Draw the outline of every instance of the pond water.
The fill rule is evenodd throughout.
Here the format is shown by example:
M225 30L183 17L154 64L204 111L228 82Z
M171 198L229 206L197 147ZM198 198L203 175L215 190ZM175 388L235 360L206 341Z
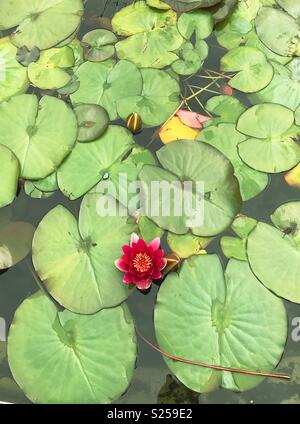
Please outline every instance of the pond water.
M243 403L300 403L300 342L293 341L291 337L292 329L291 321L295 317L300 316L300 305L285 302L289 319L289 335L282 363L279 369L292 374L292 381L288 382L272 379L267 379L256 388L241 394L220 390L208 394L198 395L186 388L172 377L161 355L152 349L139 338L138 343L139 355L133 380L127 392L114 403L131 403L135 404L144 403ZM0 276L0 314L5 320L8 329L16 309L23 300L37 290L37 284L31 272L31 260L30 256ZM300 199L299 189L288 186L284 180L283 174L277 174L270 177L270 182L266 190L252 200L244 202L242 212L248 215L266 222L271 221L269 217L276 207L287 201ZM9 214L11 221L23 220L31 223L36 226L47 212L58 204L64 205L72 212L77 215L79 210L80 201L71 202L58 192L49 199L33 199L29 197L21 190L15 202L9 207L1 211L0 219ZM148 340L155 341L153 325L153 310L158 286L153 286L150 294L144 295L137 291L131 295L127 302L139 329ZM119 9L131 1L101 0L88 0L86 4L86 19L80 32L84 33L97 27L97 21L87 18L102 15L109 18ZM13 381L6 360L0 366L0 401L23 403L29 402ZM220 57L224 54L225 50L217 45L216 40L212 37L209 41L210 47L210 54L205 64L207 68L218 70ZM153 129L144 131L136 137L136 142L146 147L153 134ZM218 253L226 265L226 259L219 248L220 236L207 248L208 252ZM162 144L156 139L151 145L153 152ZM199 106L195 103L192 110L199 111ZM210 96L207 92L203 97L204 101ZM240 99L247 103L247 97ZM199 80L194 82L199 85Z

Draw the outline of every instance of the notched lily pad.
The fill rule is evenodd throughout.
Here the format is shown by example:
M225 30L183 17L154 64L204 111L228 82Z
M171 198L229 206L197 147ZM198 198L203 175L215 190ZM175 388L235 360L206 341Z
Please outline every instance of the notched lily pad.
M132 378L136 359L136 341L133 321L129 311L125 305L105 310L89 316L75 314L67 310L60 312L46 295L40 291L24 301L17 310L9 332L8 343L8 357L10 368L15 379L28 398L35 403L48 404L76 404L109 403L118 398L128 387Z
M210 120L206 121L204 125L206 127L212 125L216 125L220 123L235 123L239 117L247 108L237 99L235 97L223 95L218 96L214 96L209 99L206 104L206 109L210 112L217 116Z
M155 310L155 326L156 336L159 346L163 351L184 359L235 368L271 372L277 365L283 353L287 335L287 319L283 302L269 291L255 278L246 262L230 259L224 275L219 258L215 255L200 255L191 257L184 262L178 274L173 273L168 276L159 290ZM226 372L221 372L202 367L190 365L164 358L171 370L181 382L192 390L203 393L208 392L220 387L236 391L244 391L255 387L262 381L262 377Z
M78 106L73 109L77 117L79 129L77 140L80 142L88 142L93 141L100 137L107 130L109 123L109 116L105 109L98 105L88 104L84 104Z
M86 33L82 39L82 44L84 48L84 55L85 59L92 62L96 62L103 61L112 57L115 53L115 48L114 46L118 40L114 33L105 29L97 29Z
M25 46L18 48L16 55L16 58L18 62L24 66L28 67L31 63L35 62L39 59L40 55L40 50L36 47L34 47L30 50Z
M204 249L208 246L211 241L214 240L214 237L202 237L196 236L190 232L186 233L188 234L181 235L168 232L167 241L170 248L173 252L181 258L187 258L193 255L204 254L206 253Z

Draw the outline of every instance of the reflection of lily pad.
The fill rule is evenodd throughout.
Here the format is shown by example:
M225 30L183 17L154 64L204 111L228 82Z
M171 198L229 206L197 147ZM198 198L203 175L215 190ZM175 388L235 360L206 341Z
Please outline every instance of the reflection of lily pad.
M94 62L103 61L110 58L114 55L115 51L114 45L118 40L114 33L105 29L96 29L84 35L82 42L84 46L84 53L85 59Z
M3 101L8 99L14 95L24 93L27 89L29 85L27 74L27 70L21 65L16 61L17 48L11 44L8 38L2 38L0 41L0 103Z
M133 227L133 223L127 223L128 216L126 214L113 216L101 216L101 204L111 199L95 194L88 194L84 199L80 207L79 225L71 213L62 206L58 206L53 209L43 218L36 231L33 242L33 261L35 268L48 291L57 301L70 310L80 313L93 313L103 308L116 306L128 297L130 290L122 281L121 273L114 265L114 260L121 255L121 246L128 243Z
M300 271L300 202L290 202L279 206L270 218L276 226L276 228L264 223L258 223L255 229L249 235L247 246L247 252L250 265L255 274L265 286L280 296L293 302L300 303L299 275Z
M74 108L77 117L79 129L77 140L81 142L87 142L95 140L101 136L107 130L109 123L109 118L108 114L104 108L98 105L88 104L83 104Z
M283 302L271 293L255 278L246 262L231 259L227 266L224 279L221 263L216 255L201 255L192 257L185 261L178 274L173 273L168 276L159 290L155 312L155 323L156 337L162 350L180 358L228 367L269 372L277 365L283 352L287 334L287 320ZM208 392L220 387L236 391L243 391L254 387L262 381L261 377L250 376L234 373L217 371L197 366L180 363L166 358L168 366L181 382L191 389L200 392Z
M264 173L255 170L246 165L241 159L238 153L237 146L242 142L246 140L246 136L237 131L234 124L228 123L222 123L217 126L210 126L202 130L197 137L198 140L205 142L216 148L230 160L234 168L235 175L238 179L243 200L248 200L254 197L266 188L268 181L268 175Z
M0 208L8 205L13 202L14 198L15 198L18 186L18 181L20 170L19 162L17 158L11 150L4 146L0 144L0 179L1 183L0 202Z
M300 58L295 58L285 66L279 64L275 62L271 62L275 72L272 80L268 86L262 90L250 96L251 101L257 103L276 103L287 107L292 110L296 109L300 103Z
M60 190L68 197L72 200L79 198L97 184L109 170L112 165L121 161L126 154L132 148L134 143L133 138L130 132L124 128L119 126L110 126L104 134L95 141L88 143L77 143L72 152L58 170L57 177Z
M221 60L221 70L228 72L239 72L227 83L232 87L244 92L255 92L261 90L269 84L273 76L273 67L266 59L265 55L260 50L250 47L236 47L223 56Z
M157 153L158 158L164 169L153 166L144 166L139 176L143 184L144 204L149 206L155 204L157 208L148 207L148 215L158 226L177 234L186 234L190 227L193 234L201 236L214 236L228 227L233 220L241 205L241 200L238 183L233 173L233 169L228 159L216 149L206 144L187 141L177 141L161 148ZM147 188L151 181L163 182L164 180L172 186L169 196L164 197L155 192L152 199L151 192ZM191 210L187 210L188 203L183 202L183 181L193 182L192 193L193 204ZM201 203L204 207L204 215L201 211ZM181 214L177 210L178 206L182 209ZM194 208L197 200L197 212ZM201 186L194 187L197 182ZM218 169L217 173L211 170ZM200 224L198 219L203 220ZM168 210L164 211L167 206ZM204 193L204 201L202 197Z
M239 144L239 154L244 162L255 169L264 172L278 173L290 169L300 161L300 147L293 139L299 132L299 128L293 128L294 118L294 113L289 109L283 106L275 104L266 104L256 105L246 110L240 117L237 124L237 130L248 136L248 139Z
M70 47L66 46L62 48L54 48L41 52L39 60L30 64L28 68L28 76L33 85L41 89L45 89L54 90L63 87L69 83L71 79L71 74L66 71L74 65L74 56L73 51Z
M178 56L173 52L178 49L183 41L181 36L177 29L176 22L177 19L176 14L173 10L159 10L151 8L143 1L139 1L121 9L121 10L114 15L112 22L113 30L119 35L128 37L116 44L116 49L119 59L125 59L130 61L141 67L163 68L176 60Z
M82 0L48 0L42 4L38 1L34 0L10 0L9 2L5 1L1 1L0 16L0 30L12 28L18 26L11 38L14 44L19 47L24 46L30 49L36 47L42 50L52 47L64 40L75 31L79 24L83 10L83 5Z
M28 179L40 179L52 174L72 149L77 136L77 123L75 115L71 109L62 101L53 97L47 96L43 97L39 102L35 95L25 94L11 98L8 102L0 104L0 143L10 148L18 158L21 166L21 177Z
M180 87L177 81L164 71L153 69L142 69L141 73L143 80L143 87L142 92L140 95L122 98L119 99L117 103L117 110L121 118L125 120L133 112L137 112L140 116L144 126L149 127L157 126L166 121L179 105L180 101L179 99Z
M45 294L38 292L23 302L15 314L14 320L10 329L8 341L8 354L9 362L14 378L30 400L36 403L71 403L108 403L119 397L127 388L132 378L136 357L136 342L133 322L129 310L124 306L104 310L92 316L78 315L66 310L62 312L58 312L57 308Z
M31 245L33 236L35 229L31 224L24 222L12 222L1 228L0 229L0 269L4 269L9 268L16 264L25 258L31 250Z

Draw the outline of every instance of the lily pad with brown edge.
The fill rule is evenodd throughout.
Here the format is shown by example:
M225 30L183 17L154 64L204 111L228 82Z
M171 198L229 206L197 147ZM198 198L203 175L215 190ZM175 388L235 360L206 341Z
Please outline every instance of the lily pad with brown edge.
M44 50L53 47L74 33L80 23L84 8L82 0L48 0L42 4L38 1L34 0L10 0L9 2L5 0L1 0L0 11L0 30L4 30L17 27L11 36L12 43L19 47L25 46L30 49L37 46L40 50Z
M100 62L110 58L115 55L115 48L114 46L118 40L118 39L114 33L105 29L96 29L85 34L82 39L82 44L84 48L84 56L86 60L93 62Z
M113 165L120 162L124 157L134 147L134 141L131 133L126 129L120 126L115 125L111 125L104 134L94 141L87 143L81 143L77 142L71 153L57 171L57 179L60 190L71 200L77 199L86 193L101 181Z
M10 41L8 37L0 38L0 103L6 100L15 95L25 93L29 86L29 82L27 74L27 69L20 64L17 60L16 57L18 50Z
M142 185L141 189L144 208L147 216L163 229L178 234L186 234L190 229L194 235L206 237L214 236L226 229L232 222L242 203L238 182L234 174L233 167L227 158L216 149L204 143L197 143L186 140L182 140L166 145L157 151L157 156L163 168L155 166L145 165L139 175ZM148 188L154 180L156 182L155 189ZM210 170L218 169L217 173Z
M210 242L214 240L214 237L202 237L196 236L190 232L186 234L182 235L175 234L170 232L168 232L167 238L167 242L172 252L173 252L181 258L187 258L193 255L203 254L206 253L205 249L209 244Z
M5 146L0 144L0 182L1 186L0 195L0 208L4 207L12 203L15 198L17 192L18 186L18 181L20 173L20 167L18 159L15 155L10 149Z
M173 63L178 57L175 52L179 49L184 40L183 39L177 28L177 17L176 12L172 10L160 10L149 7L144 1L138 1L123 8L115 14L112 20L113 29L116 34L126 38L120 41L115 45L118 58L128 60L134 63L139 67L144 68L148 67L161 69Z
M279 296L292 302L300 303L299 277L300 267L300 212L300 201L291 201L278 207L270 217L275 227L265 223L259 222L253 231L249 235L247 243L247 252L248 260L252 270L258 279L270 290Z
M38 60L29 64L28 69L28 76L32 84L40 89L49 90L55 90L66 86L71 80L72 76L69 70L74 66L75 60L73 51L70 47L66 46L61 48L54 48L47 50L41 52Z
M256 170L250 167L242 161L238 153L238 146L247 139L247 136L237 131L234 123L221 123L217 125L210 126L200 131L196 139L198 141L207 143L219 150L222 153L229 159L233 166L235 175L239 182L242 199L246 201L254 197L263 191L268 184L269 178L267 174Z
M222 71L229 72L236 72L238 73L227 82L230 86L243 92L256 92L264 88L269 84L273 77L274 71L272 65L267 60L265 55L259 50L255 48L242 46L244 47L237 47L231 50L223 56L220 63Z
M47 96L42 97L40 101L35 95L27 94L23 94L14 97L0 104L0 143L9 148L16 156L19 160L21 169L20 176L25 179L32 180L44 178L53 173L70 152L73 148L77 135L77 122L75 114L69 106L61 100L53 97Z
M93 193L85 196L81 204L78 223L74 216L63 206L58 205L45 216L38 226L33 239L33 264L43 284L54 299L66 308L74 312L85 314L92 314L104 308L111 308L123 302L130 295L130 286L123 283L121 272L115 267L114 262L121 254L121 246L129 243L130 236L134 229L134 223L129 220L126 209L111 197ZM102 208L107 214L102 213Z
M31 224L24 222L12 222L7 224L0 228L0 270L6 269L11 267L15 265L19 262L23 260L31 251L31 246L34 233L35 229Z
M98 105L90 104L82 104L74 108L74 111L77 117L79 130L77 138L78 142L88 142L93 141L100 137L107 129L109 125L109 116L106 110L102 107Z
M246 250L247 238L251 231L256 227L257 221L254 219L244 215L239 214L235 219L231 227L231 228L235 233L238 237L228 236L224 236L221 238L220 245L224 255L228 258L233 258L238 260L247 261L247 254Z
M237 130L248 137L246 140L241 142L238 146L238 151L241 158L246 164L255 169L262 172L277 173L288 170L300 162L300 148L294 138L299 134L300 128L294 125L294 113L290 109L277 104L265 103L249 107L240 117L237 123Z
M179 272L168 275L159 290L154 315L156 339L161 350L178 358L214 365L252 371L271 372L277 366L283 353L287 336L287 320L285 308L282 300L275 296L260 283L251 271L247 262L230 259L224 274L218 255L200 255L188 258L181 267ZM220 387L235 391L244 391L255 387L262 382L263 377L210 369L209 368L187 364L164 357L169 368L181 382L192 390L202 393L210 392Z
M32 402L40 404L75 404L79 403L88 404L94 404L109 403L118 398L128 387L133 376L137 351L135 331L132 317L126 305L103 310L93 315L85 315L75 314L67 310L59 311L55 304L41 291L39 291L23 301L15 313L8 337L8 357L9 365L15 380Z

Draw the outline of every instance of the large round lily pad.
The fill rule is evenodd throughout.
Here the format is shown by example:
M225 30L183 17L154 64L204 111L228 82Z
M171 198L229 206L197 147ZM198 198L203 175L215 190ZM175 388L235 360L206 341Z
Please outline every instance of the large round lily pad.
M0 145L0 179L1 183L0 200L0 208L8 205L13 202L14 198L15 198L18 186L18 182L20 171L19 161L13 152L8 148L3 145Z
M154 166L145 165L138 176L142 182L143 201L149 218L162 228L178 234L186 234L190 228L193 234L206 237L215 235L226 229L232 222L241 205L241 197L238 183L231 164L228 159L216 149L204 143L197 143L183 140L166 145L157 152L157 156L164 169ZM184 196L183 188L184 181L193 186L186 185L185 192L189 199ZM160 185L156 188L150 189L153 180ZM166 183L168 188L165 192L165 196L161 195ZM212 172L217 168L218 172Z
M299 283L300 263L300 202L295 201L284 204L277 209L271 217L273 222L277 228L267 224L259 222L256 227L250 234L248 239L247 248L248 260L253 271L259 280L267 287L278 295L293 302L300 303L300 287Z
M179 84L174 78L164 71L153 69L142 69L141 72L143 82L143 86L141 94L134 96L128 96L121 98L117 101L117 111L121 118L125 120L133 112L137 112L140 116L144 126L149 127L157 126L165 122L178 107L180 103L180 88Z
M207 143L216 148L230 160L234 168L235 175L239 182L242 197L244 201L251 199L265 189L268 183L268 175L264 173L255 170L246 165L241 159L238 153L237 146L242 142L246 140L246 136L237 131L234 124L228 123L222 123L216 126L210 126L202 130L197 137L196 139Z
M294 126L294 113L289 109L281 105L265 103L267 104L256 105L246 110L240 117L237 124L238 131L250 137L239 144L238 148L239 154L244 162L255 169L264 172L276 173L291 169L294 166L300 161L300 146L294 141L294 137L299 133L299 128Z
M70 47L66 46L61 48L54 48L41 52L39 60L30 64L28 68L28 76L33 85L41 89L47 89L52 90L61 88L65 86L70 82L72 77L68 69L74 67L75 60L73 51Z
M54 172L59 165L72 149L77 137L77 123L75 115L71 109L61 100L48 96L44 96L39 102L35 95L24 94L12 98L6 102L0 104L0 143L6 146L12 150L19 160L21 168L21 177L28 179L40 179L45 177Z
M112 25L114 32L121 36L128 37L118 42L115 46L119 59L126 59L134 63L140 67L162 68L169 65L177 59L176 50L181 46L183 39L176 26L177 20L176 13L172 10L158 10L150 7L143 1L139 1L123 8L115 14L112 20Z
M24 93L27 89L29 85L26 68L19 64L16 59L17 49L9 40L9 37L0 39L0 103L5 100L6 100L15 95Z
M221 70L228 72L238 72L234 77L230 79L229 84L230 86L244 92L255 92L260 90L267 86L272 79L274 71L272 65L267 60L264 54L259 50L251 47L247 47L237 47L231 50L222 57L221 62Z
M118 126L110 126L103 135L93 142L87 143L77 143L72 152L58 170L57 177L59 188L64 194L72 200L76 199L80 197L96 185L110 169L113 165L121 161L124 156L130 151L134 144L132 134L125 128Z
M17 310L9 332L8 343L8 359L14 378L30 400L35 403L50 404L74 404L109 403L122 395L129 385L133 375L136 357L136 341L133 321L129 311L126 306L103 310L91 316L79 315L66 310L62 312L58 311L55 305L43 292L39 291L24 301Z
M51 210L43 219L36 230L33 242L33 261L35 268L48 291L58 302L68 309L74 312L91 314L101 309L118 305L127 298L130 292L130 288L122 282L122 276L114 264L115 259L121 256L121 245L129 243L130 235L134 229L134 224L127 222L128 218L126 211L122 207L123 215L116 212L114 217L112 213L104 217L100 209L103 202L109 201L111 199L95 193L86 195L81 205L78 225L75 218L67 209L60 205Z
M80 23L81 17L83 13L83 4L82 0L49 0L41 2L37 0L1 0L0 5L0 30L12 28L18 26L11 38L13 43L18 47L25 46L30 49L37 47L41 50L47 49L56 45L64 40L74 32Z
M270 372L277 366L283 352L287 335L287 322L285 309L282 301L271 293L254 277L246 261L229 260L224 277L220 259L215 255L201 255L192 257L185 261L178 274L173 273L168 276L159 290L155 311L155 327L158 344L163 351L184 359L228 367L258 371ZM180 363L166 358L168 366L178 379L191 389L198 392L208 392L220 387L236 391L243 391L254 387L262 381L261 377L243 375L238 373L222 372L202 367Z

